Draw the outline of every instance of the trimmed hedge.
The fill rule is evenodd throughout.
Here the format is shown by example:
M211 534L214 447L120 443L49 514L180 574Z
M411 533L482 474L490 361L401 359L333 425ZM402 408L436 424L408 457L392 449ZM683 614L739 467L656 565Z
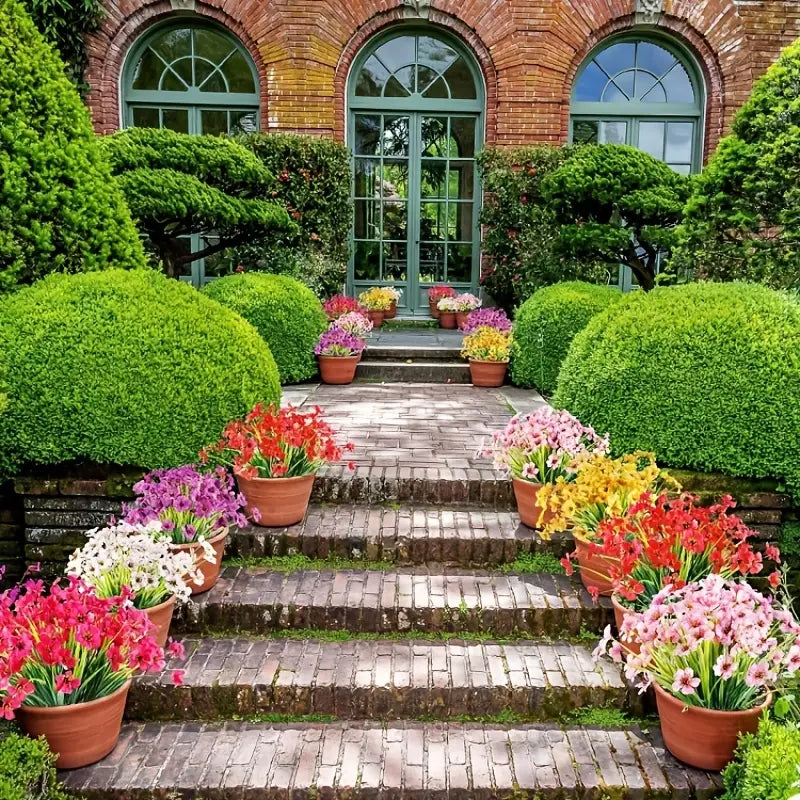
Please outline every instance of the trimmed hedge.
M0 797L4 800L68 800L70 796L63 790L58 781L54 764L55 760L44 739L35 740L12 732L0 738Z
M7 0L0 5L0 207L0 294L52 272L86 272L113 267L144 267L146 258L121 191L112 176L92 129L90 117L77 92L64 73L62 63L16 0Z
M0 428L0 474L23 464L49 464L77 460L151 468L174 466L194 461L201 446L217 440L226 422L249 411L256 402L280 402L277 368L268 347L248 323L187 285L151 271L108 271L73 276L53 275L0 301L0 353L6 353L9 405Z
M327 327L327 318L318 299L308 287L289 276L254 273L242 273L223 277L208 284L204 290L208 296L239 314L254 326L264 340L268 343L277 364L281 383L295 383L312 377L318 370L313 350L319 336Z
M514 323L514 355L511 367L512 379L517 385L529 387L534 386L547 395L555 392L559 370L575 335L585 328L591 318L623 297L617 288L576 281L569 281L540 289L517 310Z
M608 431L616 454L640 450L654 451L662 465L758 478L767 477L785 481L795 496L800 496L800 304L793 296L753 284L738 283L724 284L703 283L656 289L648 294L636 292L592 319L575 338L560 372L555 402L600 431Z

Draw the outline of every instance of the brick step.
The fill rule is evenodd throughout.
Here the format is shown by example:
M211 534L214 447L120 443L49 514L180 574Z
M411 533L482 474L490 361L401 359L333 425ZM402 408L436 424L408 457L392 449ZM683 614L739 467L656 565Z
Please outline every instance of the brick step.
M424 360L410 363L406 360L391 361L387 360L372 360L368 354L358 365L355 379L374 382L428 384L432 383L455 384L467 384L471 382L469 366L464 362L455 360L441 361Z
M412 631L482 632L501 637L524 635L528 637L578 635L582 628L597 632L612 619L610 600L603 599L596 605L578 580L550 574L495 574L477 571L406 569L394 571L364 570L303 570L283 572L259 568L225 567L216 586L187 606L175 621L175 631L261 634L278 629L322 629L382 633Z
M448 346L443 345L423 346L417 346L376 345L368 344L364 357L370 361L403 361L412 360L416 362L441 361L459 361L461 348L460 344Z
M550 541L544 541L531 529L521 524L516 513L482 509L448 508L425 506L405 506L394 508L383 506L335 505L312 505L303 523L283 528L267 528L255 525L234 532L229 539L227 554L242 556L282 556L300 553L312 558L336 557L408 564L441 564L469 567L512 562L520 555L531 553L550 553L559 557L571 549L572 538L567 533L556 536Z
M445 642L368 640L335 641L237 638L231 639L184 640L188 660L168 664L166 672L140 677L131 689L125 715L130 719L215 719L263 713L294 715L322 714L344 719L399 719L475 717L495 716L509 710L529 720L557 720L562 714L587 706L612 707L640 713L642 707L636 689L629 690L618 668L609 662L594 664L589 648L569 643L514 642L501 644L449 641ZM184 686L171 685L171 669L185 668Z
M718 794L720 777L683 766L664 751L658 731L645 733L636 727L612 730L548 725L499 726L474 724L370 723L297 724L282 725L244 722L212 723L126 723L116 749L104 762L62 774L67 788L93 800L160 800L174 796L195 800L219 800L307 798L370 798L423 797L429 800L521 798L561 800L568 797L706 800Z

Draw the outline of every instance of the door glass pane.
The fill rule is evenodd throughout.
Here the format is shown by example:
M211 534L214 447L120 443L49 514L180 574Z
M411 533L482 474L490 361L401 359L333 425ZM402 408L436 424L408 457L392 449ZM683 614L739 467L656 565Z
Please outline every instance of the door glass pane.
M672 122L667 124L667 133L665 155L665 161L672 163L687 163L691 162L693 135L693 123Z
M445 280L445 245L439 244L422 242L419 247L419 279L421 283L441 282Z
M448 182L448 194L451 199L473 199L475 177L475 168L474 161L456 162L451 161L449 165Z
M243 133L253 133L258 131L258 112L255 110L229 110L230 122L230 133L234 134Z
M450 90L451 97L455 99L475 99L477 96L475 82L471 71L468 64L463 58L459 58L455 63L446 70L443 76Z
M356 158L354 163L355 185L355 197L379 197L380 168L380 160L369 158Z
M256 93L256 88L252 70L247 58L237 49L224 63L223 70L228 80L229 87L229 91L236 93Z
M370 241L366 242L356 241L354 245L354 276L356 280L378 280L380 275L380 243Z
M446 237L447 221L447 205L443 202L422 202L420 208L420 238L429 241L444 241Z
M380 202L371 200L356 200L354 204L354 213L355 225L354 230L356 239L376 239L380 238L381 223L380 218Z
M573 125L573 141L577 144L593 144L598 142L599 121L591 120L574 120Z
M383 203L383 239L404 240L407 236L407 203L395 200Z
M468 117L452 117L450 123L450 158L474 158L475 152L476 122L474 118Z
M383 249L383 272L382 279L386 281L393 281L402 282L407 280L407 243L404 241L400 242L384 242Z
M468 202L451 203L448 208L448 222L449 238L461 241L468 241L472 239L473 212L473 204Z
M447 171L447 163L436 160L423 160L421 168L421 197L426 198L446 198L447 194L447 184L445 178Z
M639 126L639 131L638 148L659 159L663 159L664 149L664 134L665 122L640 121Z
M423 117L421 124L422 142L421 149L423 158L447 158L449 150L448 129L448 119L445 117Z
M610 144L625 144L627 140L627 122L623 121L606 121L602 123L601 136L601 143Z
M228 132L228 115L227 111L205 109L201 111L201 132L205 134L214 135L220 135Z
M136 127L147 127L156 128L160 127L160 117L158 108L135 107L132 110L132 124Z
M162 127L178 132L185 133L189 133L189 123L188 119L189 115L188 109L162 109Z
M447 248L447 280L451 282L463 282L467 283L471 281L472 265L472 257L473 245L469 243L459 244L454 244L450 243Z
M409 173L409 167L408 160L390 159L385 159L383 163L383 179L380 190L385 198L390 198L407 199L409 195L408 187Z
M408 156L409 148L409 119L407 116L403 117L384 116L384 128L382 136L383 144L383 152L384 156Z
M355 134L354 151L356 155L380 155L380 139L381 119L380 115L362 115L360 114L355 116Z

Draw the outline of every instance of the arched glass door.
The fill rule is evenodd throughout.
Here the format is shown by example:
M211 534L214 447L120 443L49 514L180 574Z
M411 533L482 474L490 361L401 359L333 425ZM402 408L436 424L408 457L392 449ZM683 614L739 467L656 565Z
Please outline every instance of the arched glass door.
M356 293L371 285L391 285L403 289L402 311L411 314L427 311L427 286L445 281L463 290L477 290L479 271L479 212L480 194L475 157L482 144L484 97L482 80L472 55L458 44L428 31L402 31L375 39L356 60L349 84L349 137L354 159L353 197L355 212L352 254L347 286Z

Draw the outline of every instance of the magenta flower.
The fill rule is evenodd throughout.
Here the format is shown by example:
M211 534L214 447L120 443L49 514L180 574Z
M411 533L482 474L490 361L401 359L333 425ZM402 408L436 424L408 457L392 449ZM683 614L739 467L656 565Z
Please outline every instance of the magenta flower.
M352 357L362 352L366 346L364 340L340 328L332 327L321 334L317 345L314 351L317 356Z
M511 331L513 325L504 310L497 308L479 308L470 313L462 329L466 333L470 333L474 331L479 327L490 327L503 332Z

